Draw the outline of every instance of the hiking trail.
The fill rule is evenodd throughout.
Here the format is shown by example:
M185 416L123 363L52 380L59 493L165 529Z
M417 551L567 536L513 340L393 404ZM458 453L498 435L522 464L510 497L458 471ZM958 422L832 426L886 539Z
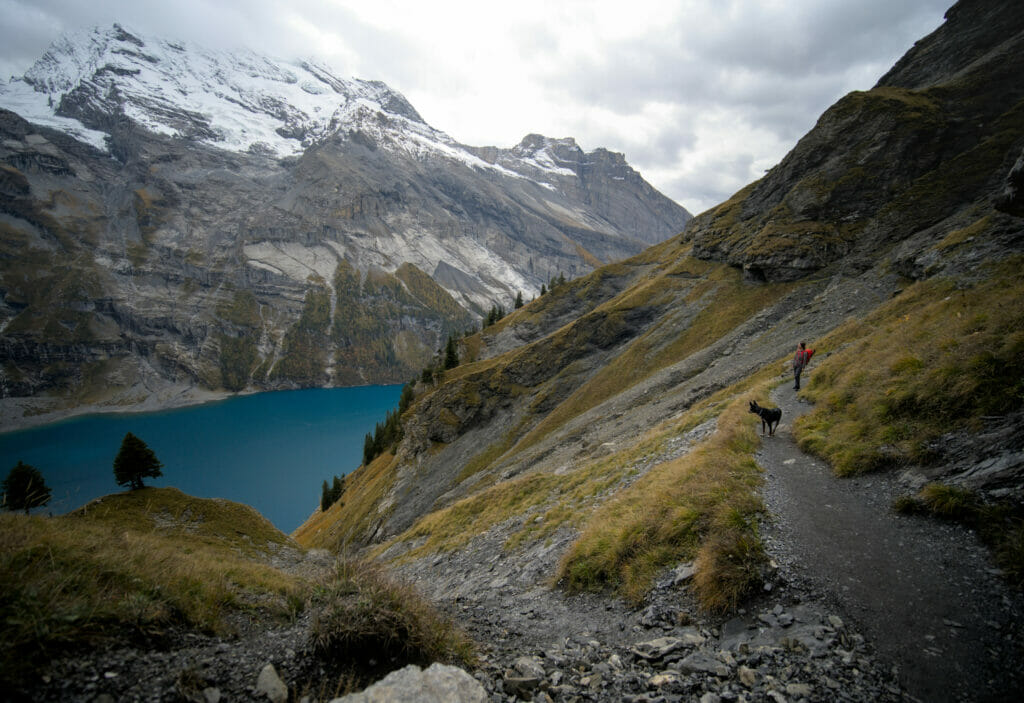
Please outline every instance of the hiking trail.
M924 701L1018 701L1024 688L1024 639L1021 632L1022 597L1008 588L986 549L972 532L957 524L930 518L900 515L891 508L893 499L907 491L893 474L870 474L852 478L836 478L828 464L799 450L792 433L793 421L813 408L786 383L772 391L771 399L784 413L775 437L765 437L756 457L765 472L764 498L771 521L765 526L765 542L784 579L820 595L854 623L874 647L880 659L898 667L898 679L910 694Z

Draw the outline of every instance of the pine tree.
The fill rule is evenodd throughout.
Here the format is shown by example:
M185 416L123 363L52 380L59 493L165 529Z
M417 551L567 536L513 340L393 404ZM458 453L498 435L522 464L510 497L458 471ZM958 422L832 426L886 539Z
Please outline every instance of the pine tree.
M333 478L333 483L330 492L330 503L333 504L337 502L341 497L344 491L344 479L335 475Z
M524 303L521 291L517 291L517 296L516 296L514 305L515 309L519 309L523 307Z
M322 512L326 512L332 503L331 498L331 493L326 480L324 480L322 484L322 489L321 502L320 504Z
M452 336L449 335L446 347L444 365L444 369L451 369L457 367L459 364L459 358L455 342Z
M540 291L540 296L542 296L546 294L547 293L547 289L545 285L546 284L542 284Z
M131 489L139 489L144 487L143 477L157 477L162 476L162 464L146 443L129 432L125 435L119 452L114 461L113 466L115 478L118 485L129 485Z
M374 439L372 434L367 433L364 440L363 457L363 465L368 466L372 461L375 456L374 449Z
M2 506L11 511L23 509L27 515L32 508L44 506L50 501L52 493L40 472L33 466L18 461L2 484L3 492Z

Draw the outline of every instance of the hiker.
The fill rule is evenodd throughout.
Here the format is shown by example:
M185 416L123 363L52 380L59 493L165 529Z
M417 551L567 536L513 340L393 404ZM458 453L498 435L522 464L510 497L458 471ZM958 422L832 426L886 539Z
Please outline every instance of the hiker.
M800 390L800 375L814 353L813 349L807 350L805 342L800 342L793 360L793 368L795 383L794 390Z

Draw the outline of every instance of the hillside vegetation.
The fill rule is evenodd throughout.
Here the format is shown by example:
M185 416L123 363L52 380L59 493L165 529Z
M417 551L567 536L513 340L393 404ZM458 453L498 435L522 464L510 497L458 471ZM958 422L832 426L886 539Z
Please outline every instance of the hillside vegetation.
M754 455L760 441L746 403L789 379L787 362L799 340L818 350L803 395L817 406L795 429L803 447L828 459L842 475L899 468L958 485L967 480L942 445L973 446L983 425L1013 426L1024 404L1020 266L1024 249L1021 197L1009 175L1024 156L1024 88L1013 76L1024 70L1024 29L1019 15L999 4L984 4L985 30L975 28L976 16L953 9L945 26L921 42L872 90L850 94L831 108L778 166L723 204L695 218L679 237L564 285L464 342L463 363L437 384L421 384L403 420L404 437L392 453L353 473L342 500L296 533L300 543L338 549L371 547L378 557L399 564L462 548L485 533L504 533L507 554L567 529L577 537L549 582L570 589L613 591L639 604L659 571L679 562L695 561L695 589L706 609L733 608L758 582L765 561L758 531L760 478ZM1000 504L1000 530L1017 535L1021 485L1012 472L969 485L979 501Z
M300 549L252 508L228 501L192 498L173 488L147 488L100 498L68 515L49 518L16 514L0 514L0 669L4 685L18 690L37 681L50 659L65 653L119 643L168 647L188 632L196 636L237 636L261 622L260 627L286 626L306 614L311 623L305 642L328 663L339 648L357 649L346 657L344 671L333 665L327 668L356 686L377 671L369 660L427 662L437 660L466 662L473 656L467 639L406 586L395 584L376 570L354 562L318 563L305 559ZM358 622L351 613L369 613ZM335 686L333 682L314 681L310 684Z

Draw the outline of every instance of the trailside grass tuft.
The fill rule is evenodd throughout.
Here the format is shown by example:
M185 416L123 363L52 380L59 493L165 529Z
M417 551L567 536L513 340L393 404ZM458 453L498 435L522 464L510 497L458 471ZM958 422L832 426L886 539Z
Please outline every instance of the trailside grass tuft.
M766 558L757 527L758 516L764 507L756 491L762 479L753 454L759 440L748 412L748 392L728 400L718 417L717 428L711 436L682 457L656 466L610 501L598 508L578 539L561 560L558 575L559 582L570 591L598 591L611 589L634 604L641 602L657 575L669 564L696 559L695 592L703 607L720 613L735 607L759 581Z
M334 568L316 587L314 596L315 608L311 637L314 649L322 660L338 671L332 672L346 680L360 679L356 685L365 685L375 678L399 666L411 663L424 666L436 661L471 667L475 662L474 646L471 640L411 587L386 575L379 565L355 559L339 559Z

